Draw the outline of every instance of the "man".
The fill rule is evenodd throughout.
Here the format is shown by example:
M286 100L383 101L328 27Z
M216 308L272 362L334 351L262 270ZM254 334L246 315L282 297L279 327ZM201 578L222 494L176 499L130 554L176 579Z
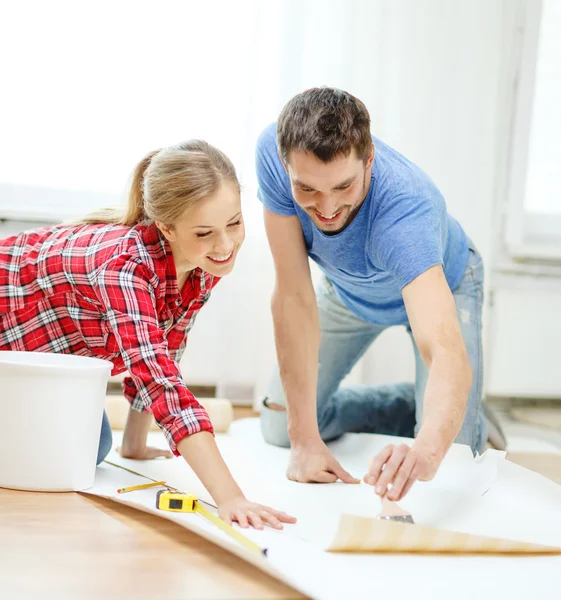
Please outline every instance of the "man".
M299 482L358 482L336 462L325 443L347 432L369 432L415 437L414 445L388 445L373 461L364 479L391 500L400 500L417 480L431 480L453 441L469 445L473 451L480 451L487 440L487 427L482 406L482 361L481 320L483 288L483 265L479 254L456 220L447 214L443 196L423 171L370 133L370 117L362 101L341 90L316 87L297 95L284 107L277 124L270 125L261 135L257 147L257 173L267 235L275 263L276 283L272 305L279 370L274 376L261 415L263 437L272 444L292 447L287 477ZM412 337L416 359L416 385L338 387L341 381L384 328L403 324ZM326 276L314 294L307 257L315 261Z

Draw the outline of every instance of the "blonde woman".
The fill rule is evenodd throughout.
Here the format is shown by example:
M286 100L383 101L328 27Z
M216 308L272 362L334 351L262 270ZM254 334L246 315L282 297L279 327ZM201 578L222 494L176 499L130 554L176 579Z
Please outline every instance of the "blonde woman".
M236 520L243 527L263 528L264 524L280 529L283 522L294 522L294 518L268 507L248 501L232 477L215 444L212 425L206 413L183 383L178 364L194 320L220 278L231 272L244 237L239 185L233 165L221 151L202 141L190 141L149 153L135 169L126 211L108 210L92 215L77 224L37 229L0 241L0 350L55 352L103 358L113 362L113 374L130 371L124 383L125 394L131 405L121 448L122 456L142 459L171 454L145 447L152 414L168 440L172 454L183 456L216 501L220 515L227 523ZM108 419L104 416L98 456L98 465L111 449L112 439Z

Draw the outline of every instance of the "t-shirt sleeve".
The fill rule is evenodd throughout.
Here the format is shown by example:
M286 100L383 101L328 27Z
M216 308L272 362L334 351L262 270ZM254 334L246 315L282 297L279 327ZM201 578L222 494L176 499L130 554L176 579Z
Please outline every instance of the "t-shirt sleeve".
M390 273L397 281L401 290L420 275L432 267L444 263L443 252L443 220L447 217L444 201L405 196L398 198L393 198L390 206L383 209L378 217L372 230L375 260L378 267Z
M276 126L272 125L265 129L259 138L256 150L256 170L258 186L258 191L257 195L265 208L274 213L285 216L292 216L297 214L295 209L289 182L283 165L278 155L276 141Z

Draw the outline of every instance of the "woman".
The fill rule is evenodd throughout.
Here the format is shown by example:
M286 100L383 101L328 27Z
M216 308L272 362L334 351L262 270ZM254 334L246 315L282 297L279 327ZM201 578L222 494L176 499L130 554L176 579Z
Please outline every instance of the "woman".
M244 236L239 185L233 165L223 153L203 141L191 141L150 153L135 169L126 211L104 210L77 224L37 229L0 241L0 350L34 351L68 353L101 358L113 361L113 374L130 371L124 383L125 394L131 405L121 448L122 456L145 459L157 456L159 451L145 447L152 414L165 434L173 453L184 457L216 501L220 516L228 523L236 519L243 528L252 525L260 529L266 524L281 529L283 523L296 521L284 513L248 501L232 477L216 446L209 417L186 387L177 366L195 318L221 277L231 272ZM108 419L104 416L98 459L98 465L110 451L112 440Z

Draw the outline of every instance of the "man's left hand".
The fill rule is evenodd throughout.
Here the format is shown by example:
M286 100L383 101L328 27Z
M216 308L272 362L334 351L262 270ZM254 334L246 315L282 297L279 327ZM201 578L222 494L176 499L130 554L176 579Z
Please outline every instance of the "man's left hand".
M399 501L408 493L415 481L428 481L433 479L439 467L443 457L436 450L417 439L411 448L407 444L391 445L386 446L371 462L368 473L364 477L364 482L375 487L378 495L385 496L392 501ZM390 484L392 489L387 491Z

